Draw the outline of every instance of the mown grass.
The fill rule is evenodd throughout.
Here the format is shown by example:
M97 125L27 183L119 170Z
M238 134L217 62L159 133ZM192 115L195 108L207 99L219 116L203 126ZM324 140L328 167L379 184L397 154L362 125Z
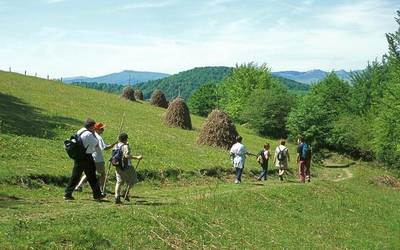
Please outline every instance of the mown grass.
M0 119L2 123L0 138L0 249L7 249L89 249L189 249L269 249L273 248L308 249L400 249L399 190L376 182L375 177L386 173L380 168L359 163L346 168L331 168L313 167L313 181L305 185L299 184L293 176L281 184L274 175L265 183L253 181L252 174L259 171L254 159L249 159L243 184L232 185L232 177L229 173L230 164L226 151L204 146L198 146L195 141L203 119L192 115L194 131L186 131L167 127L160 121L164 110L152 107L145 103L128 103L114 95L35 78L0 72ZM121 116L126 111L125 130L130 136L134 152L142 153L145 158L138 169L144 180L133 188L133 201L119 206L114 205L110 194L108 201L99 203L91 200L89 187L85 188L83 193L74 193L76 201L66 202L62 200L63 186L70 173L71 163L62 148L62 141L80 127L83 119L92 117L107 124L105 138L109 143L116 137ZM257 152L265 141L271 142L274 148L276 142L261 138L244 128L238 128L251 152ZM107 189L112 190L114 182L112 177ZM294 146L290 144L290 150L294 153Z

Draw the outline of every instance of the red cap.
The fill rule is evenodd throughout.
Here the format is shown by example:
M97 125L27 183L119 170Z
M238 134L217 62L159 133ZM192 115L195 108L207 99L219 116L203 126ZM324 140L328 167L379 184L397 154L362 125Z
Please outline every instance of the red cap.
M94 126L95 129L100 130L98 129L103 129L105 126L103 123L97 122Z

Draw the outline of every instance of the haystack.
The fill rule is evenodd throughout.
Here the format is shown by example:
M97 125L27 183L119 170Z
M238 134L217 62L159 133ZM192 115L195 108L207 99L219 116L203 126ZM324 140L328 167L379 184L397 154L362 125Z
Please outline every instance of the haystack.
M136 100L140 100L142 101L144 100L144 96L142 91L139 89L138 89L134 91L134 95L136 99Z
M229 149L236 141L236 136L239 136L235 126L227 114L220 110L214 109L209 115L205 123L204 124L196 143L200 144L220 147L225 149Z
M134 89L130 86L128 86L123 89L122 95L121 97L131 101L135 101L136 100L135 97Z
M189 108L181 97L178 97L172 101L169 105L164 120L167 125L184 129L192 130L191 116L190 118Z
M150 104L159 107L166 108L168 107L168 103L165 96L163 92L159 90L155 90L152 95L150 100Z

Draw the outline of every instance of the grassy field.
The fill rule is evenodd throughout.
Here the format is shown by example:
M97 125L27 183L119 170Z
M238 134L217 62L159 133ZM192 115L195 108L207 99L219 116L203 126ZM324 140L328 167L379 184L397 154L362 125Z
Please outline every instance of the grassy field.
M60 249L189 249L269 249L273 248L308 249L400 249L399 188L385 184L376 177L393 174L376 165L359 162L348 167L326 168L313 165L313 181L305 185L299 184L293 176L281 184L270 170L271 178L266 182L256 182L253 176L259 169L254 159L249 159L242 185L232 185L233 177L229 172L230 164L226 151L205 146L198 146L195 141L204 119L192 116L194 131L187 131L166 127L161 118L165 110L152 107L146 103L124 101L115 95L15 74L0 72L0 213L0 249ZM87 116L107 124L105 140L109 142L115 140L121 117L125 111L127 119L124 130L129 134L134 153L141 153L145 157L139 168L139 173L143 181L134 187L132 201L118 206L113 204L110 192L107 201L99 203L91 200L90 189L87 185L82 193L74 193L76 200L67 202L62 199L63 187L70 174L72 162L67 157L62 147L62 142L80 127ZM270 141L275 148L276 142L261 138L244 128L237 127L250 151L257 152L265 141ZM112 190L114 182L112 177L107 189ZM345 161L338 157L331 161ZM294 145L290 145L290 150L294 153Z

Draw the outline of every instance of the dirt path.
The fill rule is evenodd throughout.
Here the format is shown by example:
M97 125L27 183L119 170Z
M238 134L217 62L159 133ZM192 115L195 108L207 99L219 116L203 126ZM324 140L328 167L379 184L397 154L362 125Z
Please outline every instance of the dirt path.
M338 176L340 177L338 178L333 180L334 182L338 182L343 181L348 179L353 178L353 174L349 169L345 168L344 170L343 168L343 176L342 174Z

